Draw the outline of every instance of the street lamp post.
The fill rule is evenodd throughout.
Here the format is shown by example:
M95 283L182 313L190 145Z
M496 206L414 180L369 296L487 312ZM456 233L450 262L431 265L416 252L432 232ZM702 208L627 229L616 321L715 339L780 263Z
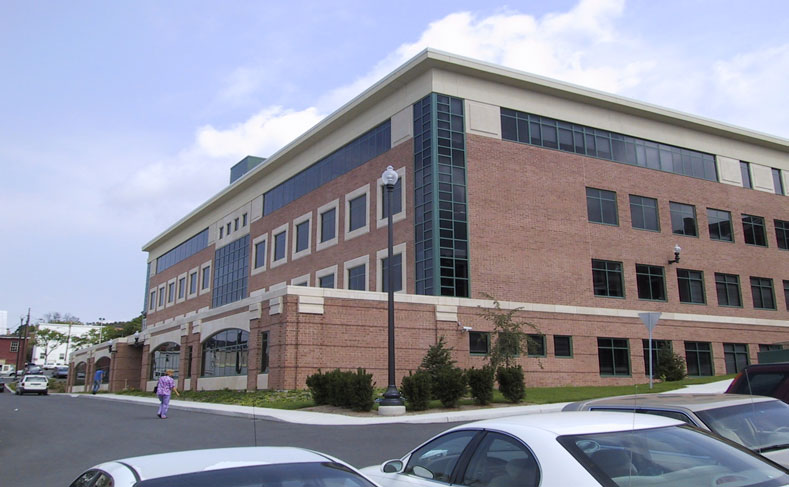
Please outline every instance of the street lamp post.
M388 255L386 268L387 272L388 310L388 386L379 405L379 415L399 415L405 413L404 403L395 383L395 341L394 318L394 297L392 264L393 260L393 239L392 194L394 187L398 180L398 173L389 165L382 175L386 191L388 230Z

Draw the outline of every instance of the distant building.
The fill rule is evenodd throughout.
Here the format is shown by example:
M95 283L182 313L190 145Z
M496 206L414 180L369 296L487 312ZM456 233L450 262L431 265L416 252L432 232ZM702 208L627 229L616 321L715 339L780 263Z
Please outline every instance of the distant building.
M99 326L80 324L44 323L36 325L39 330L47 329L59 332L66 336L67 342L59 344L52 342L47 346L33 345L32 354L34 364L41 366L47 366L68 365L71 352L76 349L72 340L77 337L84 337L92 330L98 330Z
M6 373L16 370L16 365L18 358L23 366L24 360L20 356L21 351L19 351L22 341L19 337L15 335L4 334L0 336L0 373Z
M641 312L662 312L651 350L670 349L685 359L690 376L710 376L736 372L757 359L757 353L789 340L789 141L641 102L427 49L264 161L242 161L236 171L250 170L143 246L149 260L145 292L146 323L139 337L76 353L72 363L88 377L97 368L108 367L113 376L110 387L123 387L119 371L129 371L126 383L150 391L162 369L174 368L182 390L305 388L305 378L321 370L366 368L379 386L387 384L387 215L393 218L397 381L418 367L428 347L444 336L458 367L482 367L495 337L493 325L480 314L494 306L491 295L518 319L536 324L531 347L516 360L524 368L528 385L624 385L648 379L649 333L638 317ZM389 206L381 174L390 165L401 175Z

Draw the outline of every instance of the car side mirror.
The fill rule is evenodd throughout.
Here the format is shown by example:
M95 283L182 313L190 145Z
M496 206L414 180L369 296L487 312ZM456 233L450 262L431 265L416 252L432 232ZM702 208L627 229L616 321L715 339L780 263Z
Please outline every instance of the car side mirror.
M403 467L403 462L400 460L391 460L386 462L382 466L382 471L385 473L396 473L401 471Z

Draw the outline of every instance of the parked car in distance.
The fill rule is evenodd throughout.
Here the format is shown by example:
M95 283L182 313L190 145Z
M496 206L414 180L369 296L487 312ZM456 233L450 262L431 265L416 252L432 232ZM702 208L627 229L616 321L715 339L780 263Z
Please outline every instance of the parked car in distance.
M383 465L363 468L361 472L384 487L435 487L452 484L471 486L500 487L677 486L789 486L789 473L779 466L741 446L671 418L642 414L584 411L521 415L475 422L452 428L427 441L400 459L387 461Z
M740 394L753 394L774 397L781 400L786 403L789 403L789 362L783 362L781 363L774 363L754 364L747 366L741 371L738 374L727 389L726 393Z
M56 378L66 378L68 377L69 367L67 366L58 366L54 368L53 377Z
M21 395L27 393L37 393L40 395L44 395L48 394L48 378L43 375L35 375L29 374L24 376L17 382L16 389L16 394Z
M769 458L777 463L789 468L789 405L771 397L728 394L702 394L664 393L621 396L575 402L564 407L563 411L612 411L621 412L630 411L668 417L680 420L738 443Z
M269 486L378 487L348 464L322 453L291 447L239 447L175 452L122 459L99 464L87 470L71 483L69 487L166 487L195 487L222 486L226 487Z
M30 364L25 367L24 372L25 375L30 374L35 375L42 374L43 372L42 368L39 366L32 364Z

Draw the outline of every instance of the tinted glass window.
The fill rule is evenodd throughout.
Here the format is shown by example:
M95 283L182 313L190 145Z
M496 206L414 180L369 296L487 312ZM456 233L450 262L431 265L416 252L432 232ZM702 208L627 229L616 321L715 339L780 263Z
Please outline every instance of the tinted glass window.
M336 210L333 208L321 214L321 243L331 240L336 237L335 226L336 214Z
M348 269L348 289L353 290L365 290L366 270L366 265L361 265Z
M305 221L300 223L296 225L296 252L299 252L308 249L309 245L309 221Z
M624 291L622 269L621 263L617 262L598 260L593 260L592 263L594 292L595 296L614 297L624 297Z
M666 301L665 291L664 272L663 267L638 264L636 266L637 283L639 299Z
M558 336L554 336L554 355L557 357L572 357L572 341L570 336L560 336L556 335Z
M350 217L349 220L349 232L365 226L367 221L366 208L366 195L362 195L350 201L349 206Z
M670 209L672 225L672 232L675 234L690 236L698 236L696 219L695 206L672 202L670 204Z
M590 222L614 225L618 225L618 218L616 198L616 193L611 191L602 190L593 188L586 188L588 217Z
M630 201L631 219L633 228L655 231L660 231L659 222L657 201L656 199L633 195L630 195Z
M404 471L407 474L442 482L449 483L451 475L463 451L478 431L459 431L440 436L417 450L411 455Z
M481 332L469 331L469 349L470 353L475 354L487 354L489 351L490 338L490 334L486 332Z
M286 232L281 232L274 237L274 261L280 260L284 258L286 254Z
M742 215L743 230L745 242L752 245L765 246L767 245L764 218L759 216L747 215Z
M714 240L733 241L731 218L730 212L721 210L709 209L707 211L708 222L710 238Z
M496 433L488 433L479 445L470 460L460 484L468 486L506 486L533 487L539 485L540 475L539 467L532 453L519 441L511 437Z

